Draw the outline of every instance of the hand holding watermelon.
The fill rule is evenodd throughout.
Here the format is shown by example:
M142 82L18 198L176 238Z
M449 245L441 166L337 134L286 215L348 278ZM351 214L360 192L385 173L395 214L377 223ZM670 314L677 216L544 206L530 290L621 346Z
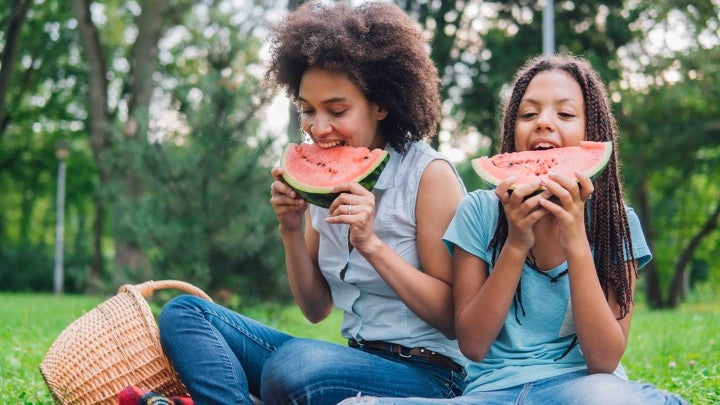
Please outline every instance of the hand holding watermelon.
M374 232L375 202L375 196L363 186L356 182L345 182L331 188L331 193L339 195L328 208L329 216L325 218L326 222L332 224L345 224L350 225L349 241L352 246L363 252L367 251L372 243L381 242Z
M271 197L270 202L280 223L281 228L285 230L298 230L302 228L302 217L307 207L307 202L303 199L288 185L282 181L283 168L276 167L272 169L272 174L275 180L270 186L271 192Z
M508 238L507 243L524 251L529 251L535 242L535 236L533 230L534 224L549 212L538 203L542 199L549 199L552 195L551 191L546 190L539 192L536 191L541 188L541 182L538 180L528 183L515 186L517 179L516 177L510 177L498 183L495 193L502 204L508 221Z
M587 238L585 229L584 216L586 210L585 203L590 197L594 190L593 183L587 175L577 172L574 179L561 175L550 175L547 180L542 180L542 186L553 195L552 201L542 197L538 203L559 221L559 244L566 251L576 251L587 246ZM580 246L569 246L574 241L581 244Z

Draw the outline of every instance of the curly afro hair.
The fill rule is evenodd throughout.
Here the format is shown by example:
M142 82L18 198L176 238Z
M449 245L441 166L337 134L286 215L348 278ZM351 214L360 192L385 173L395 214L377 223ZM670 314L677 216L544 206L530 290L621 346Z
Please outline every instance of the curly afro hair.
M376 103L388 111L388 117L380 122L380 130L387 141L393 148L402 153L407 143L436 135L441 114L440 81L437 70L429 55L429 47L417 23L395 5L390 3L366 3L354 8L342 2L328 6L315 2L303 4L272 28L270 38L271 56L265 78L266 84L282 87L293 100L297 100L301 78L306 69L314 67L342 72L361 89L368 101Z

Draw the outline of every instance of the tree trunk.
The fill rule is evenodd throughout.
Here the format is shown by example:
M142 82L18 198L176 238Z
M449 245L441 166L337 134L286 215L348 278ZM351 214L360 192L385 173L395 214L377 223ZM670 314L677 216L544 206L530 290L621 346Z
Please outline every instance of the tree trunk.
M720 192L715 209L707 219L701 228L696 232L678 257L673 267L674 273L668 297L667 303L670 308L676 308L684 290L686 278L685 276L686 270L692 258L694 253L705 237L714 231L718 226L718 221L720 217Z
M303 141L298 135L298 139L293 137L297 134L300 134L301 130L299 117L297 108L292 102L289 106L289 120L287 129L288 141L291 142L301 142ZM304 0L288 0L288 11L291 12L298 8L302 4L306 1Z
M87 274L87 279L85 291L91 294L96 294L104 292L105 288L103 284L103 276L105 267L102 252L102 238L104 223L104 205L101 198L97 196L93 199L95 206L95 217L93 223L93 258Z
M636 211L643 227L646 240L651 251L654 251L654 240L655 242L654 232L651 220L652 216L649 200L647 180L643 179L637 188L633 189L634 201L637 201ZM662 291L658 274L654 261L650 261L643 269L641 277L645 277L645 288L647 303L652 308L658 309L663 307Z
M451 55L456 38L457 29L452 31L452 35L445 29L448 25L458 27L463 17L463 7L456 7L457 0L440 2L440 8L435 15L444 17L435 19L437 24L432 41L431 57L439 71L440 78L444 76L443 70L451 65L452 56ZM440 135L430 138L430 144L435 150L439 150L440 144ZM419 16L423 21L429 17L426 4L422 6L424 15ZM446 100L448 96L447 90L444 85L441 89L441 100ZM456 18L452 21L448 21L445 17L453 14ZM453 11L457 11L457 13L450 13Z
M78 30L88 68L90 125L89 142L95 162L98 168L101 184L108 184L113 178L111 169L102 157L111 148L111 116L107 109L108 103L108 85L106 77L107 64L100 41L98 32L91 19L89 10L90 0L71 0L70 5L78 23ZM103 232L102 225L103 221L104 203L100 197L93 200L96 205L95 211L97 215L93 229L93 254L94 260L88 274L86 288L94 292L101 283L102 275L104 268L101 258L103 257L101 243Z
M2 139L5 129L9 123L9 118L4 106L8 105L5 101L11 80L11 78L17 55L17 51L23 25L33 1L31 0L12 0L11 9L4 32L4 37L5 41L0 61L0 139Z

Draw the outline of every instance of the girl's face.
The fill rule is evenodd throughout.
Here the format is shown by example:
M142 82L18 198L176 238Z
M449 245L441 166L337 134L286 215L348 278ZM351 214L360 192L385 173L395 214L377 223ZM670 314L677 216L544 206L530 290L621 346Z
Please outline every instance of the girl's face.
M310 136L314 143L322 147L331 147L340 145L355 146L362 146L370 148L384 148L385 141L378 129L378 122L387 116L387 112L377 104L368 101L359 87L352 82L344 74L324 69L311 68L306 70L301 79L299 91L300 123L303 130Z
M530 82L520 102L517 114L515 128L515 137L516 151L533 150L572 146L576 146L585 139L585 110L584 99L581 87L568 73L558 70L539 72Z

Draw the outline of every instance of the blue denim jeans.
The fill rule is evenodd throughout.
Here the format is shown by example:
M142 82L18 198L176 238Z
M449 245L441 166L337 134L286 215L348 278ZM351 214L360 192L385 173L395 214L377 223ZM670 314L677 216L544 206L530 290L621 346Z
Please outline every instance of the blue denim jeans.
M261 398L264 405L281 404L335 404L343 399L361 394L375 396L439 398L451 398L463 392L465 375L430 363L421 358L404 358L395 353L369 352L323 341L293 337L221 306L190 295L181 295L166 304L158 318L162 345L181 379L188 389L196 405L211 404L251 404L250 394Z
M685 400L676 395L662 391L649 384L628 381L611 374L600 374L588 375L586 371L580 371L520 385L506 389L501 390L481 392L477 391L469 393L464 396L442 401L425 399L403 398L354 397L342 401L337 405L362 404L437 404L474 405L478 404L487 405L553 405L557 404L566 405L605 405L609 404L638 405L687 404Z
M685 400L677 395L662 391L649 384L628 381L611 374L598 374L588 375L586 371L579 371L516 386L511 388L494 391L475 391L461 397L440 401L421 398L380 398L368 396L358 396L341 401L338 405L361 404L437 404L474 405L478 404L491 405L604 405L612 404L639 405L688 404Z

